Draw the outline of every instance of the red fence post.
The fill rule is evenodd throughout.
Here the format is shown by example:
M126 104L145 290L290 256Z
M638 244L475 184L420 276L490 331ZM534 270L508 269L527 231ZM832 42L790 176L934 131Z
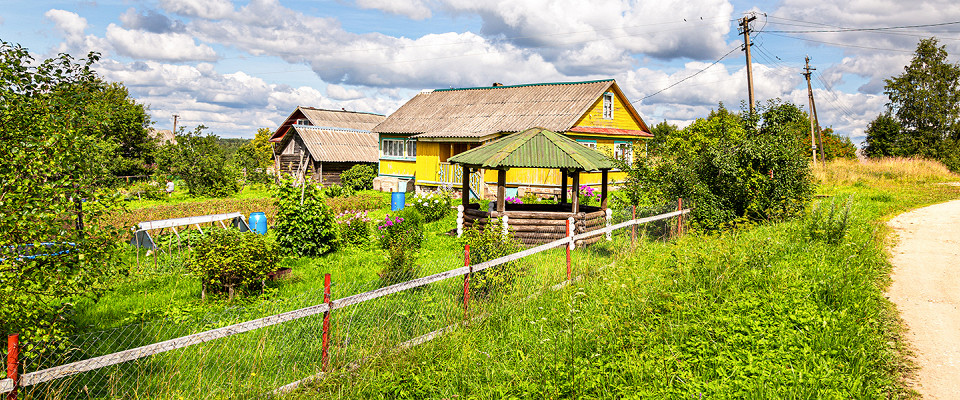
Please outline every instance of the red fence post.
M681 213L679 216L678 214L677 231L677 236L681 235L682 225L683 216ZM682 198L678 198L678 211L682 211Z
M472 266L470 260L469 244L466 244L464 251L464 266L469 267L469 273L464 276L463 296L465 319L466 317L466 312L469 306L469 296L470 298L469 285L470 277L472 274Z
M321 367L321 371L326 372L328 371L329 363L329 359L328 348L329 344L330 308L332 306L331 297L331 278L330 274L325 274L324 279L324 301L328 306L328 310L324 312L322 332L322 346Z
M572 243L572 241L566 245L566 268L567 280L570 281L571 279L571 252L570 248ZM569 238L571 235L570 219L566 219L566 234Z
M8 336L8 341L7 345L8 349L7 360L7 377L13 381L13 389L6 395L6 400L17 400L17 392L20 382L18 371L19 363L19 334L12 334Z
M635 244L636 240L636 225L632 223L631 228L631 240L632 244ZM636 205L632 206L632 220L636 220Z

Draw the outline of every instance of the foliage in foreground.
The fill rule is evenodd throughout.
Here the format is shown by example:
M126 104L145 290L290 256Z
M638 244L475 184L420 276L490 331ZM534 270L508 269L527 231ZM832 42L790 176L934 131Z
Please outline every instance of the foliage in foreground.
M0 335L21 332L21 340L29 344L24 350L25 356L35 356L35 350L59 342L71 327L66 321L73 304L62 300L74 296L94 299L104 293L112 276L122 272L117 232L101 228L98 220L105 210L115 207L115 199L100 192L96 189L110 173L120 147L119 142L87 133L97 121L104 82L91 70L98 57L94 52L78 63L66 53L36 64L26 49L0 41L0 190Z
M353 191L368 190L373 190L373 180L377 175L377 170L374 165L366 164L357 164L340 174L341 183L346 187Z
M387 262L385 267L378 273L381 286L395 284L415 277L417 270L417 257L425 239L424 224L424 217L411 207L397 212L392 216L388 214L377 226L377 232L380 248L387 251Z
M287 252L299 256L318 256L334 250L336 245L336 229L334 215L329 207L324 201L325 197L321 188L307 180L299 186L295 186L289 181L283 181L277 187L275 196L277 244Z
M471 264L481 263L512 254L523 250L523 245L513 235L511 231L503 232L502 220L494 219L485 224L472 226L464 231L460 241L464 247L469 246ZM479 296L485 296L495 291L508 291L511 284L522 274L520 261L513 261L474 273L471 279L471 292Z

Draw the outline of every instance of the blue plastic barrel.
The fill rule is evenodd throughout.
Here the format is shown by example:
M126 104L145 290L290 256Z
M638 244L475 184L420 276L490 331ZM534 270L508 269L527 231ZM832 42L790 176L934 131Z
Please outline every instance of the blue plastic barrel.
M392 192L391 201L391 211L398 211L403 209L405 205L405 192Z
M263 235L267 233L267 219L264 212L254 212L250 214L249 221L249 226L252 231L258 234Z

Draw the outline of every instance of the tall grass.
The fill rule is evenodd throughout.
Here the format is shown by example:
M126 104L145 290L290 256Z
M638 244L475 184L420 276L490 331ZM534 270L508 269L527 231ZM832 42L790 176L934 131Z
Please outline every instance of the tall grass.
M858 160L838 159L828 162L824 168L813 169L815 176L822 182L833 184L854 184L872 181L886 181L901 184L922 184L960 181L960 175L954 174L943 164L938 161L916 158L887 157L889 158Z

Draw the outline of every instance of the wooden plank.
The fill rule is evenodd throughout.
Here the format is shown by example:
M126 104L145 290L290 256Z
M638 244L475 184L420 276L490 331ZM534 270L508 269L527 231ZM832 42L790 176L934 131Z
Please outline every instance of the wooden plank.
M242 213L236 212L231 213L217 214L168 219L162 220L145 221L137 224L139 230L147 230L160 229L170 227L191 225L203 223L209 223L226 220L231 220L236 217L243 217Z
M141 358L210 341L309 316L323 313L328 310L327 304L319 304L313 306L227 326L140 347L63 365L25 374L21 378L21 386L29 386L52 380Z

